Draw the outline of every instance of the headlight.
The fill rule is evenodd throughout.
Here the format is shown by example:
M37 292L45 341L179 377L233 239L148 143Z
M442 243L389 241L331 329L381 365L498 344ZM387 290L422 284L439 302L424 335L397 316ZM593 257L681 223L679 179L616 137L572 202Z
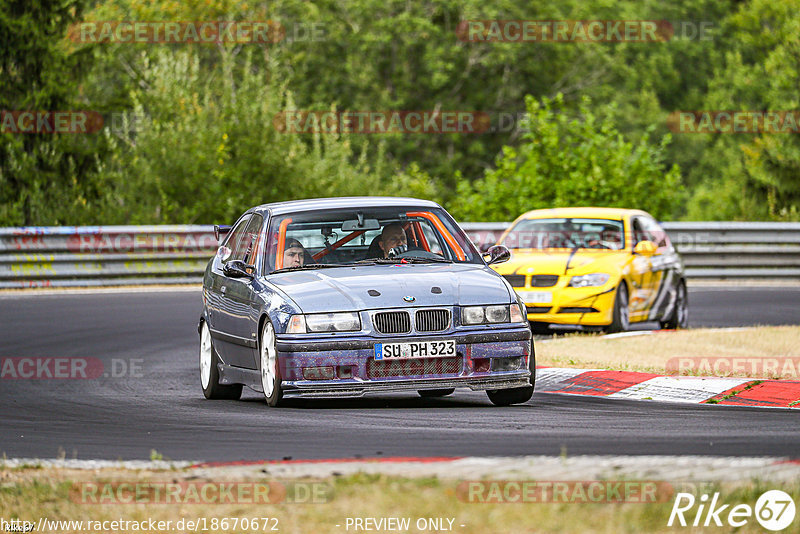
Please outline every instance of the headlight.
M508 305L475 306L462 308L461 317L462 315L462 325L469 325L490 323L490 324L515 322L523 322L520 320L509 319L513 317L519 316L521 312L518 303Z
M509 321L509 309L507 305L501 305L499 306L487 306L485 314L487 322L492 323L501 323Z
M572 277L569 284L570 287L587 287L600 286L606 283L610 277L610 274L600 273L594 273L585 275Z
M480 306L476 306L474 307L470 307L462 308L462 324L466 325L483 323L485 315L484 308Z
M359 315L353 312L346 312L344 313L327 313L321 314L299 315L292 316L287 329L287 333L326 332L355 331L361 330L361 325Z

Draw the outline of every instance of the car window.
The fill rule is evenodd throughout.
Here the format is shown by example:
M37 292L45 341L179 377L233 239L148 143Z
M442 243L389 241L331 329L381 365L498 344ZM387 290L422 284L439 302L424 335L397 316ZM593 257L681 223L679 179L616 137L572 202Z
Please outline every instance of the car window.
M500 243L511 249L564 249L581 248L615 250L621 250L625 246L623 225L622 221L609 219L575 218L551 218L547 219L525 219L516 223Z
M261 215L255 213L251 218L231 255L231 259L241 260L247 263L251 263L251 257L256 244L263 220Z
M251 214L247 214L241 219L229 233L227 238L222 245L232 251L236 249L239 242L246 229L248 223L251 217ZM232 259L234 254L231 254L228 259Z
M634 245L641 241L646 240L652 241L659 248L668 246L669 242L666 232L653 220L647 217L636 217L633 222L633 227L634 235L636 240Z
M402 229L406 244L392 253L412 261L446 261L482 263L480 256L468 239L442 209L387 207L385 208L322 210L273 217L268 224L265 266L269 271L283 268L283 260L279 258L278 250L282 244L299 242L306 252L303 266L307 267L313 264L352 264L371 259L384 259L385 254L380 245L383 229L391 225Z

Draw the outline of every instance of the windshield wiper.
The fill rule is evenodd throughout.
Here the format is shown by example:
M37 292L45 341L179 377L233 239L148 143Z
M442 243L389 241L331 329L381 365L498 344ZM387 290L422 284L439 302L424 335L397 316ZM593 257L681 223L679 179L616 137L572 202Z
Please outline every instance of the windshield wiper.
M405 257L398 260L405 260L410 263L453 263L453 261L445 258L439 258L417 257Z
M372 258L360 260L353 262L347 265L361 265L384 264L420 263L453 263L453 261L445 258L428 258L416 257L410 256L412 257L394 258Z
M287 267L272 271L268 274L272 274L288 272L306 270L311 270L327 268L342 267L348 266L348 264L341 264L338 263L334 264L307 264L302 266L292 267Z
M565 276L570 268L570 264L575 254L582 248L580 244L575 244L575 245L571 251L565 266L564 274Z

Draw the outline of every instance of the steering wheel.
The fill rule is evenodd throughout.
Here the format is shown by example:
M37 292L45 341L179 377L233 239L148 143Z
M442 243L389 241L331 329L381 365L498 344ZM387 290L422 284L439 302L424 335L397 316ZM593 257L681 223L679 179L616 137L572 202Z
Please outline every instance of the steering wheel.
M435 253L427 251L423 249L411 249L397 255L393 257L398 258L410 258L433 259L444 259L444 257Z

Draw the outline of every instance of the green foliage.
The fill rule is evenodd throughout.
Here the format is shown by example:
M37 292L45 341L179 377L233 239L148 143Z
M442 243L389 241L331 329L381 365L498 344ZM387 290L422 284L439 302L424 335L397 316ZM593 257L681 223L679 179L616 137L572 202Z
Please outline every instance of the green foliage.
M638 143L627 142L608 118L601 118L594 115L588 96L580 103L577 116L571 116L565 108L563 96L559 94L553 99L543 99L541 103L531 97L526 98L528 130L518 148L504 147L502 156L497 159L496 169L487 171L484 177L471 183L462 179L458 185L458 201L450 207L456 217L469 220L508 221L528 210L558 206L594 206L637 207L648 210L657 218L671 217L680 203L682 190L679 169L675 166L665 170L664 153L670 138L666 135L659 144L651 144L646 133Z
M127 223L183 221L188 224L231 220L253 204L289 199L361 194L379 190L382 167L370 168L365 146L354 147L349 137L330 134L308 134L304 136L282 133L272 125L282 111L295 108L291 93L264 70L254 69L250 51L242 52L245 58L235 58L233 52L220 47L216 70L204 69L197 54L192 49L175 52L162 51L153 57L143 54L137 68L145 82L131 92L133 111L131 118L147 117L142 127L117 135L111 140L121 157L106 169L115 176L114 210L125 214Z
M72 135L0 133L0 225L50 224L69 224L81 221L83 211L99 197L101 186L95 172L98 159L105 153L103 145ZM63 41L67 26L80 15L81 2L73 0L0 0L0 110L52 110L83 109L74 84L68 82L75 79L86 67L86 54L66 50Z
M293 198L356 194L408 195L434 199L451 207L463 220L510 219L526 209L568 204L614 205L645 208L664 219L800 220L800 138L790 134L727 135L677 134L670 140L666 116L678 110L797 110L800 81L800 0L690 0L674 3L652 0L529 2L522 0L429 0L276 1L68 0L0 0L0 110L93 110L112 120L101 133L81 136L0 134L0 225L120 223L206 223L229 220L254 203ZM290 110L466 110L498 115L531 114L530 128L496 129L484 134L383 134L379 135L285 134L273 128L275 114ZM480 43L459 41L456 32L460 21L473 20L665 20L712 24L703 35L677 35L664 43ZM286 38L277 43L212 45L133 43L78 44L64 38L69 24L78 21L152 21L275 20L286 29ZM118 129L123 115L131 127Z

